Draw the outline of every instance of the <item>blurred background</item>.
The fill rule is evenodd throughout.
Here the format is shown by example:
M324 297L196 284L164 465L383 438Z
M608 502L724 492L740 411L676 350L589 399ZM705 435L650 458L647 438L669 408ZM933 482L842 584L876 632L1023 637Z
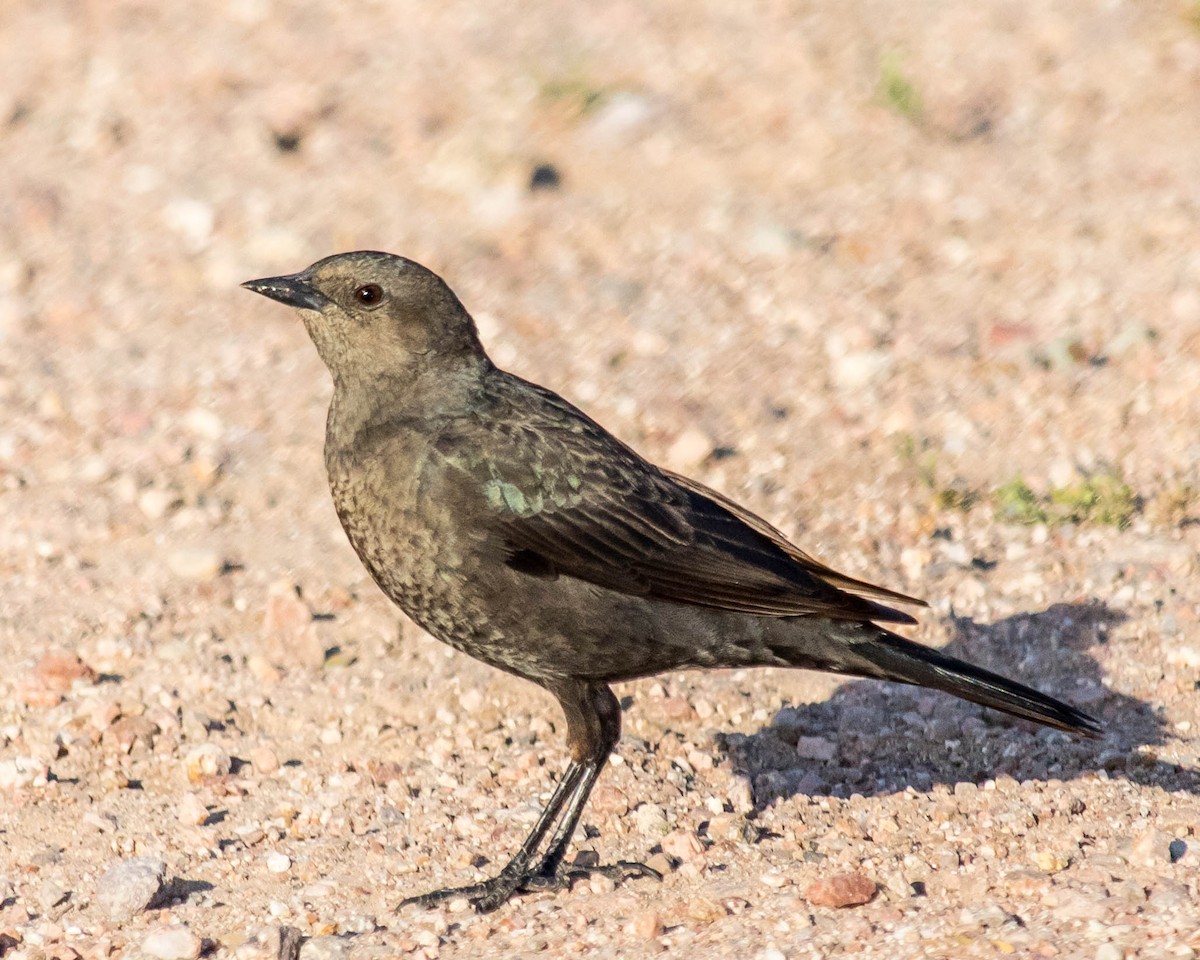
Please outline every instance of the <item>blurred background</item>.
M550 701L525 705L528 688L438 649L410 628L398 653L395 617L346 547L326 490L320 449L330 383L294 314L237 288L241 280L298 270L329 253L371 247L414 257L445 277L473 314L497 363L562 392L650 458L714 485L770 519L825 561L933 602L920 635L934 644L963 640L949 614L992 623L1098 599L1122 622L1083 675L1035 630L1004 665L1101 714L1121 715L1107 688L1145 703L1140 743L1170 730L1174 761L1195 759L1200 458L1200 7L1194 0L819 2L503 3L11 1L0 7L0 636L3 756L47 756L74 696L37 672L44 650L64 647L94 674L124 678L100 700L152 704L165 696L180 717L269 689L293 719L257 718L261 737L317 737L357 697L414 738L439 726L437 691L479 686L500 715L545 723ZM737 681L758 706L742 709L726 674L634 686L686 712L703 700L704 727L756 731L782 703L825 697L837 681L764 672ZM163 754L71 758L84 769L176 762ZM651 711L640 731L651 740L669 721ZM965 653L991 658L987 637ZM404 680L380 680L403 660Z

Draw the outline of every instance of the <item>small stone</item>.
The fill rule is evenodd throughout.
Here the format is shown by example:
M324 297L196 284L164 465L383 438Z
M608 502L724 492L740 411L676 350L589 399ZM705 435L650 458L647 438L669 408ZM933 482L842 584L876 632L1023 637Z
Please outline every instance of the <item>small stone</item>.
M870 901L876 894L877 886L875 882L860 872L848 872L817 880L808 886L804 893L805 898L813 905L840 908L861 905Z
M799 758L824 762L832 761L837 753L837 745L833 742L822 737L810 736L800 736L796 742L796 753Z
M755 807L753 793L753 787L749 778L744 776L736 776L727 793L726 798L735 813L746 815L754 811Z
M19 756L0 761L0 790L16 790L31 786L42 786L48 781L49 769L47 764L32 757Z
M299 950L299 960L339 960L347 955L349 951L349 943L338 936L326 935L313 937L305 942ZM437 947L436 935L434 935L435 941L431 946ZM413 937L420 942L418 936Z
M123 860L110 868L102 875L97 884L94 900L107 915L115 920L128 920L149 907L159 895L165 877L166 865L163 861L150 858L141 857Z
M686 863L694 860L704 852L704 846L701 840L689 830L678 829L670 832L662 839L661 844L663 852L676 859Z
M259 654L252 654L247 659L247 666L253 676L262 684L272 686L280 682L282 674L266 657Z
M727 915L725 908L720 904L705 898L696 898L689 902L687 908L687 915L691 919L705 925L710 924Z
M29 707L38 708L53 708L63 701L63 695L56 690L48 688L35 677L22 677L16 685L16 693L18 701Z
M327 880L321 880L309 885L302 890L302 897L307 901L323 899L333 895L336 890L335 884Z
M208 547L200 546L196 547L181 547L170 550L167 554L166 560L168 568L178 577L198 582L210 581L219 576L224 566L221 556L216 550Z
M681 467L693 467L701 463L713 451L714 443L709 437L697 428L692 427L683 431L667 450L667 459L671 464Z
M630 933L637 938L646 940L655 939L663 933L663 922L658 912L654 910L646 910L636 915L630 923L629 928Z
M264 651L271 662L278 666L285 667L297 664L313 669L321 667L325 661L325 649L317 632L312 612L308 605L302 598L298 586L284 579L269 586L263 624Z
M185 825L196 826L204 824L208 818L208 811L205 804L194 794L188 793L181 799L176 809L176 815L179 822Z
M97 678L95 671L75 654L62 651L52 651L45 654L38 662L34 669L34 675L46 688L63 693L69 692L76 681L81 680L92 684Z
M202 948L202 941L185 925L158 928L149 932L142 941L142 953L157 960L193 960L200 955Z
M181 502L179 495L169 490L149 489L142 492L138 497L137 504L144 516L153 521L161 520L170 509Z
M265 775L269 775L278 771L280 764L278 757L274 751L268 747L258 747L250 751L249 758L256 771Z
M223 776L231 773L232 763L229 754L217 744L209 742L200 745L191 750L185 758L185 767L189 781L196 783L212 777Z
M598 896L611 893L616 889L616 884L614 879L606 874L598 873L594 873L589 876L588 881L589 888L592 894Z
M318 116L322 106L318 91L310 85L282 80L266 90L259 101L262 117L274 138L277 149L285 153L297 150Z
M1050 881L1045 872L1020 869L1011 871L1005 875L1004 881L1007 892L1011 896L1034 898L1043 896L1048 888L1054 881Z
M1069 864L1069 859L1055 852L1042 850L1035 853L1034 858L1035 865L1041 870L1047 873L1057 873L1066 869Z
M194 252L202 250L208 245L215 222L215 211L209 203L193 198L179 197L168 201L163 210L163 218L167 226L184 240L188 247Z
M688 721L695 718L695 710L685 697L667 697L662 702L659 707L663 715L670 720L681 721Z
M102 741L105 745L122 753L130 753L139 743L148 748L153 746L154 738L159 732L159 727L145 715L125 715L113 722L102 734Z
M275 874L282 874L287 872L291 866L291 859L285 854L277 852L271 852L266 859L266 864L269 871Z
M618 787L602 783L594 790L590 805L591 809L598 813L614 816L622 816L628 812L629 804L627 795Z
M47 880L39 886L36 897L37 902L43 913L48 913L55 907L67 900L71 893L53 880Z
M672 872L674 868L673 861L665 854L660 852L652 855L645 861L645 865L658 873L664 877Z
M646 836L662 836L670 830L663 808L655 804L647 804L643 803L634 811L634 822L639 832Z
M1096 960L1124 960L1126 954L1123 948L1111 942L1101 944L1097 949L1096 954Z
M1145 863L1150 864L1166 859L1170 860L1170 849L1171 837L1163 831L1156 829L1149 829L1134 838L1131 849L1132 856Z
M210 410L200 407L195 407L188 411L182 419L183 426L192 433L210 441L217 441L223 436L224 426L219 416Z

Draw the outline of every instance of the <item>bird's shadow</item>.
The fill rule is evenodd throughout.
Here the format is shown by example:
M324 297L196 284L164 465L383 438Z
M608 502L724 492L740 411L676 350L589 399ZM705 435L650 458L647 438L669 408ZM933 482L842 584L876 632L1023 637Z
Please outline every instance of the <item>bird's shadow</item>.
M1109 690L1103 683L1100 665L1087 651L1107 642L1109 629L1127 619L1124 613L1096 603L1056 604L1041 612L1019 614L991 624L979 624L968 618L953 618L954 635L945 652L1040 689L1095 716L1105 728L1102 739L1091 741L1017 720L942 693L896 683L857 680L845 683L826 701L781 709L769 725L750 735L726 734L717 737L737 774L749 777L757 810L792 795L875 796L966 781L979 782L1006 774L1017 780L1072 779L1100 774L1200 794L1200 771L1157 760L1154 751L1137 748L1164 744L1169 736L1162 718L1149 703Z

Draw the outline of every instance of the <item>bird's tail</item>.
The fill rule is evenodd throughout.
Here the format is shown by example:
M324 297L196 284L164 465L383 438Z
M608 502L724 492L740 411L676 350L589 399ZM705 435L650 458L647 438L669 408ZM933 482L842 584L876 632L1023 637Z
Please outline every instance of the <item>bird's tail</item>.
M917 644L877 627L864 625L850 643L839 645L836 670L861 676L891 680L941 690L966 700L1045 725L1089 737L1098 737L1103 732L1100 724L1089 715L1049 696L992 672L949 656L936 649Z

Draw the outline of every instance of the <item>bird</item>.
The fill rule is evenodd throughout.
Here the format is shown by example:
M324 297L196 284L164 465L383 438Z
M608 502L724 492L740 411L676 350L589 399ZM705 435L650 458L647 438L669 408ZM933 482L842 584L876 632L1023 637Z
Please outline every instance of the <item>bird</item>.
M245 282L243 287L296 309L333 380L323 453L333 502L349 542L382 592L427 633L469 656L540 686L556 698L565 716L569 762L529 835L502 870L480 882L409 897L400 906L466 898L479 913L495 910L518 894L567 887L580 876L598 872L619 880L660 874L635 860L589 866L566 858L588 797L621 735L621 709L610 685L671 670L728 667L797 667L924 686L1073 734L1099 737L1101 726L1087 714L1036 690L903 637L884 626L918 622L893 605L926 605L922 600L837 572L804 552L767 521L696 480L654 465L556 392L498 368L487 355L470 314L442 277L412 260L375 250L328 256L297 273Z

